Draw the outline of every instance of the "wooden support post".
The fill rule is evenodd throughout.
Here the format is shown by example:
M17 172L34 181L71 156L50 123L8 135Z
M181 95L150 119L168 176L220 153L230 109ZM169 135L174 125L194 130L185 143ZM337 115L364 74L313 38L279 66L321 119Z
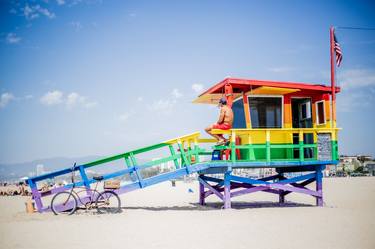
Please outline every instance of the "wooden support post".
M299 157L300 161L304 161L304 146L303 148L304 142L304 138L303 131L300 130L299 133Z
M231 173L230 171L226 171L226 173L224 175L224 194L223 198L224 204L224 209L229 209L231 208L231 204L230 187Z
M32 194L32 198L34 199L38 212L40 212L41 213L43 208L43 204L41 199L41 195L38 190L36 183L32 180L30 180L29 178L28 183L31 189Z
M231 160L234 164L236 161L236 134L232 129L231 136Z
M198 178L198 181L203 184L205 188L206 188L222 200L224 201L224 197L221 193L221 191L217 190L218 189L213 186L212 186L202 178Z
M140 188L143 188L144 185L143 184L142 177L139 171L138 172L137 164L136 160L133 154L134 153L130 153L130 158L132 162L133 166L135 170L135 174L139 183Z
M194 138L194 142L195 158L195 163L199 163L200 162L199 157L199 148L198 139L196 138Z
M248 101L248 98L245 92L243 92L243 98L244 112L246 123L246 127L247 129L251 129L251 127L252 129L251 124L250 109Z
M126 156L124 157L127 168L130 168L132 165L129 159L130 158Z
M323 206L323 199L322 182L323 175L322 172L322 166L318 165L320 166L316 166L316 191L321 195L316 197L316 205L319 206Z
M252 147L250 148L249 149L249 159L252 161L256 159L255 157L254 148ZM249 145L253 145L252 137L249 132L248 137L248 143Z
M199 184L199 204L201 205L205 205L205 200L204 185L200 182L198 180ZM201 177L201 175L198 176Z
M294 159L294 148L287 148L287 159ZM289 143L293 145L293 132L288 133L286 136L288 137L287 139L288 143Z
M316 160L318 160L318 134L317 130L314 130L313 135L313 142L315 146L313 148L313 158Z
M81 177L82 181L83 180L87 195L91 196L91 190L89 180L85 172L85 170L83 166L81 166L83 165L79 166L79 170ZM74 174L74 172L71 173Z
M177 143L180 151L181 157L182 162L181 163L181 167L182 165L186 166L190 165L190 163L186 156L184 147L180 139L179 141L178 139Z
M270 140L270 130L266 130L266 161L269 162L271 161L271 155Z
M169 145L169 149L171 153L172 156L175 156L176 154L172 145ZM179 168L179 164L177 158L176 158L174 159L173 159L176 170L177 169Z
M284 204L285 202L285 191L283 190L279 190L279 202L280 204ZM283 173L279 173L278 178L279 176L279 180L283 179L284 177Z
M131 168L132 167L132 163L130 161L128 156L126 156L124 157L127 168ZM136 177L132 171L129 175L131 180L132 182L133 180L133 182L137 180Z

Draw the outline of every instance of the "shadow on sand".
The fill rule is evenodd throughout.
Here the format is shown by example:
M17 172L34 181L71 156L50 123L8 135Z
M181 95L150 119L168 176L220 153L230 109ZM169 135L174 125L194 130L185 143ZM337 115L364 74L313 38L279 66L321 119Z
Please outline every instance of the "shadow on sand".
M160 206L156 207L138 206L127 206L121 208L125 211L130 210L137 210L160 211L209 211L223 209L223 202L210 202L203 206L197 203L191 203L187 206ZM232 209L239 210L243 209L266 208L282 208L303 207L313 207L314 205L291 202L288 202L281 204L277 202L263 201L261 202L232 202Z

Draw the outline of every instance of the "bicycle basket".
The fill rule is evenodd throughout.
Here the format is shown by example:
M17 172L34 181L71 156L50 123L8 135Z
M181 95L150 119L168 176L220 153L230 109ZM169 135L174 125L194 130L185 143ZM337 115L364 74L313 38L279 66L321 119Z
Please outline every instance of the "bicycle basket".
M104 182L104 188L107 189L119 189L120 187L120 181L118 180L108 180Z

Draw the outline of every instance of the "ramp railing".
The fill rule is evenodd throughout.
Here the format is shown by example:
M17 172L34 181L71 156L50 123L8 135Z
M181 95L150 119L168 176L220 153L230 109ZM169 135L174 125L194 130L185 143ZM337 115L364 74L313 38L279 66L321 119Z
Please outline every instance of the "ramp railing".
M53 195L59 192L64 191L73 187L73 183L66 184L62 186L56 186L55 184L47 189L42 189L39 184L47 180L52 181L57 177L59 177L76 172L80 175L81 180L74 183L74 187L84 187L89 189L91 184L96 183L95 179L89 177L86 169L120 160L123 160L124 169L102 175L104 180L127 175L129 175L133 181L120 187L116 192L120 194L161 182L177 178L206 168L204 164L199 164L200 160L200 155L204 155L204 150L199 147L199 140L200 132L194 133L172 139L156 144L113 156L76 166L75 168L68 168L34 177L28 179L28 183L32 191L32 195L39 212L50 210L49 203L43 203L43 198ZM174 166L174 170L169 172L160 174L147 178L142 177L141 171L147 168L165 163L173 161ZM165 157L150 161L142 164L138 162L135 156L154 151L167 147L170 154Z

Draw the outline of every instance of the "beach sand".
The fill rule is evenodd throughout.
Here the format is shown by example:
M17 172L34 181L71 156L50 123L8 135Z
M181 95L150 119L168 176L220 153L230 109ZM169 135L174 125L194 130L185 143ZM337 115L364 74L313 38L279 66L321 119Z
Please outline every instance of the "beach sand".
M189 183L177 182L177 187L171 187L171 183L168 182L121 196L123 209L123 213L111 215L98 215L80 210L77 214L70 216L55 216L51 214L25 214L25 197L0 197L0 248L8 249L13 248L44 249L90 248L94 249L119 248L156 248L160 249L191 248L247 248L315 248L375 248L375 177L361 178L324 178L324 207L316 207L314 198L298 194L292 194L286 197L288 203L282 208L277 203L279 197L266 193L259 193L232 199L234 208L230 210L221 210L217 208L221 205L215 197L208 198L208 206L204 207L198 205L198 182ZM195 193L189 193L190 187Z

